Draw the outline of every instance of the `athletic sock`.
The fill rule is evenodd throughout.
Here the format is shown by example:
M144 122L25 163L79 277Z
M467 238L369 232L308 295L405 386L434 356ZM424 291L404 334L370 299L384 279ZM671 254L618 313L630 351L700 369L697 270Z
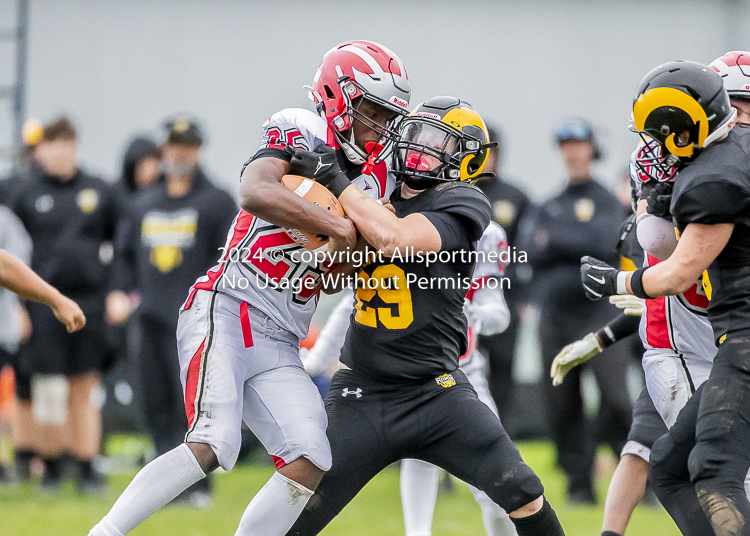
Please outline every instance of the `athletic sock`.
M314 492L277 472L276 472L253 498L243 514L236 532L234 536L284 536L289 530L297 519L310 498Z
M189 447L184 443L176 448L158 457L142 468L123 492L105 517L90 531L89 536L123 536L144 521L158 509L166 504L188 487L206 476Z
M437 467L424 461L412 459L405 459L401 461L400 474L400 488L406 536L430 536L435 504L438 492L438 483L439 471Z
M519 518L510 517L513 523L519 536L564 536L564 532L554 511L547 501L543 496L543 506L539 511L527 517Z

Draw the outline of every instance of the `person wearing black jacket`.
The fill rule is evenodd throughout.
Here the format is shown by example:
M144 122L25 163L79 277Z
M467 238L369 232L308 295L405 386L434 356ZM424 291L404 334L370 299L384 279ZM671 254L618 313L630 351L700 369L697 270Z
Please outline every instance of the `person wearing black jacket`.
M531 288L534 300L540 309L540 339L545 371L549 370L553 360L561 348L589 333L616 316L617 308L601 301L597 307L592 307L579 283L580 257L596 251L596 256L614 264L619 263L619 255L616 249L622 217L622 207L616 196L591 177L590 166L598 154L591 127L582 120L558 124L555 134L568 172L567 184L562 192L539 207L530 221L526 248L529 262L534 272ZM595 503L592 472L597 439L606 440L618 456L626 440L632 417L632 406L624 379L630 358L628 349L616 346L605 350L601 357L586 365L592 369L601 393L601 405L595 429L584 414L579 367L570 372L567 381L557 388L545 381L552 437L557 449L558 463L568 476L569 501L580 503Z
M156 186L134 199L128 216L118 229L112 290L107 299L108 322L116 325L124 322L131 312L131 299L127 294L134 291L139 297L137 317L141 339L139 371L141 378L146 426L159 456L178 446L183 440L187 427L176 342L178 313L191 285L215 263L226 240L228 231L237 211L237 205L228 193L212 185L198 164L203 135L198 125L190 119L178 119L168 123L169 135L163 147L163 173ZM184 492L183 498L200 507L208 504L208 480L204 479Z
M97 394L100 389L100 376L108 351L103 335L104 298L110 268L99 258L101 245L113 238L117 210L110 188L104 181L85 172L77 164L76 131L67 118L61 117L45 125L36 155L43 172L30 178L18 191L13 203L13 209L26 227L34 244L31 266L42 278L78 303L88 319L86 327L70 336L47 307L34 303L27 304L32 326L31 337L20 358L30 366L32 377L32 403L42 440L36 445L45 462L44 487L55 490L60 484L60 458L63 448L63 432L66 425L72 440L70 448L79 465L79 488L84 491L98 490L102 486L92 467L92 461L99 451L101 420Z
M511 281L511 285L503 293L512 316L507 330L497 334L478 337L478 343L484 354L488 356L489 367L488 380L491 394L498 408L502 421L508 427L508 413L513 392L513 376L512 369L522 310L527 295L523 279L518 263L511 263L507 266L505 274ZM497 151L491 151L485 170L496 173L495 177L481 178L474 184L489 198L493 211L493 220L504 228L506 234L509 248L518 246L517 239L520 221L530 212L533 206L527 195L520 189L512 185L502 178L499 169L500 157L502 148L498 147ZM500 131L491 125L487 125L491 141L501 142Z

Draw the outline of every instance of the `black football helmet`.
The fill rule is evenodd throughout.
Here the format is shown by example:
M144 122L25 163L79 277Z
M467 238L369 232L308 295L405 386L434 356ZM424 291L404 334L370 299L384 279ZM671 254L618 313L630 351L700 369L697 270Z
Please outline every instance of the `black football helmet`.
M692 61L676 61L663 64L649 72L640 83L635 95L631 120L631 130L640 134L645 145L635 163L643 170L655 171L667 176L696 157L702 149L721 138L734 126L736 110L732 107L720 76L708 66ZM659 145L660 151L649 150L655 143Z
M450 181L464 181L472 183L482 176L495 175L483 172L491 149L498 146L497 142L490 142L486 125L480 115L466 102L453 97L440 96L432 98L418 105L402 123L393 158L393 171L397 178L404 181L411 188L422 190L441 182Z

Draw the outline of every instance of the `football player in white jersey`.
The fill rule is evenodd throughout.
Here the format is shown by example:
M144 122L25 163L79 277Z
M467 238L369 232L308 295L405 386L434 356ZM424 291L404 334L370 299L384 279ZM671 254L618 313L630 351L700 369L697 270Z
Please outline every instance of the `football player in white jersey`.
M369 41L350 41L334 47L324 57L309 91L319 115L302 109L287 109L272 115L264 125L261 147L242 169L241 209L230 230L219 263L193 285L180 312L177 340L189 427L184 444L152 461L140 471L109 512L91 531L89 536L123 536L189 486L220 466L229 471L238 458L243 420L274 459L278 471L253 498L242 517L236 535L280 536L288 531L331 464L331 453L326 434L327 421L322 399L299 361L299 339L305 338L322 284L321 275L337 268L331 263L319 264L285 233L285 228L330 237L329 252L344 251L354 245L356 234L352 223L304 200L281 184L282 177L290 173L312 175L315 170L296 169L290 162L293 149L313 150L325 144L337 150L339 164L350 181L375 200L389 195L396 183L383 159L395 134L395 123L407 110L411 86L400 58L383 46Z

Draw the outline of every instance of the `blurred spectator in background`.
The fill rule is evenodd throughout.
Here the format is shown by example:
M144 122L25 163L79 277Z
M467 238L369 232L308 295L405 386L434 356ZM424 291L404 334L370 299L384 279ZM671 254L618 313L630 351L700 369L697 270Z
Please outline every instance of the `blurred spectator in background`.
M585 255L592 255L614 265L618 265L619 257L616 247L623 216L623 209L617 197L591 177L591 164L601 156L591 126L582 119L559 123L555 129L555 137L568 174L567 183L562 192L542 205L531 218L528 229L530 235L525 242L529 263L533 269L532 296L540 311L540 339L545 371L549 369L553 359L564 346L595 330L618 314L617 309L605 301L593 302L587 300L580 282L580 258ZM598 384L601 398L599 414L594 425L585 415L581 391L581 366L573 370L576 375L557 387L553 387L549 380L545 381L552 437L557 450L557 461L568 477L569 501L576 503L594 503L593 465L597 440L606 440L618 457L625 443L631 420L632 408L627 386L628 349L621 345L616 345L605 350L600 359L585 364L592 370Z
M41 139L43 126L39 120L35 119L30 119L23 125L22 132L23 145L20 149L17 159L10 175L0 180L0 204L11 206L14 197L24 184L31 176L41 173L41 169L35 155L37 145Z
M30 475L30 465L35 453L35 431L31 401L31 387L28 367L19 368L20 362L15 354L11 362L15 395L14 414L12 429L15 463L15 476L21 480L27 479ZM43 173L35 157L36 148L42 136L42 123L36 119L30 119L23 125L22 136L24 144L21 148L15 165L10 175L0 181L0 205L11 207L18 192L31 177ZM21 337L25 342L31 331L28 315L24 307L19 305L15 312L3 313L0 318L9 318L8 323L19 327ZM2 222L0 246L16 234L16 227L12 221L6 219ZM9 246L8 251L27 264L31 261L21 253L15 254L13 246ZM6 302L18 300L6 294ZM31 250L29 245L28 255L30 256ZM19 222L24 234L25 230Z
M510 279L511 285L504 293L507 304L511 314L510 326L503 332L495 335L478 337L478 343L482 353L488 357L489 369L488 380L492 396L498 408L501 420L506 424L512 398L513 382L513 364L522 307L526 299L526 293L518 264L511 263L506 267L505 276ZM516 247L520 219L527 215L532 207L530 200L524 192L504 180L500 170L500 160L502 155L501 133L496 126L488 124L490 140L501 144L496 150L491 150L485 170L496 174L495 178L480 178L476 184L485 194L492 205L494 221L502 226L506 233L509 247Z
M121 176L115 186L115 193L120 201L120 206L125 212L137 195L148 190L156 185L160 176L160 151L155 142L146 137L136 137L128 145L123 158Z
M44 172L23 185L13 203L13 208L29 232L34 245L31 266L43 279L77 301L89 321L83 329L70 336L48 308L38 303L27 304L33 331L28 344L21 353L21 360L29 365L32 376L32 398L34 418L38 427L37 449L46 463L42 486L49 491L59 488L61 475L60 458L63 452L63 434L69 434L71 454L78 463L77 485L80 491L100 491L102 484L92 465L93 458L99 453L101 429L100 407L101 403L100 376L108 351L103 335L104 301L109 268L100 258L101 245L112 239L117 211L109 186L100 179L85 172L78 166L76 130L67 117L60 117L45 125L35 155Z
M0 364L0 384L5 385L7 371L6 366L14 371L14 382L17 386L19 403L14 411L11 407L11 422L7 422L8 412L6 411L9 403L13 405L12 394L10 401L5 398L7 393L0 387L0 439L6 436L9 426L13 438L12 442L19 469L24 472L19 476L28 476L28 464L34 454L33 419L31 405L29 371L19 371L17 357L20 343L30 335L28 316L15 293L0 287ZM32 242L22 223L7 206L0 205L0 248L28 266L31 261ZM10 481L14 479L8 464L9 460L0 458L0 481ZM4 442L0 441L0 448Z
M187 427L176 342L178 312L192 284L212 266L220 255L219 248L225 245L228 231L238 209L237 204L228 193L212 185L199 165L203 134L199 125L190 118L179 118L167 123L168 136L162 148L162 176L155 187L134 200L131 213L118 229L112 290L107 299L107 318L112 325L124 322L133 310L133 302L127 295L134 290L141 298L136 312L141 334L140 367L146 425L159 456L182 444ZM184 492L180 498L201 507L211 504L208 494L209 479L203 479Z

